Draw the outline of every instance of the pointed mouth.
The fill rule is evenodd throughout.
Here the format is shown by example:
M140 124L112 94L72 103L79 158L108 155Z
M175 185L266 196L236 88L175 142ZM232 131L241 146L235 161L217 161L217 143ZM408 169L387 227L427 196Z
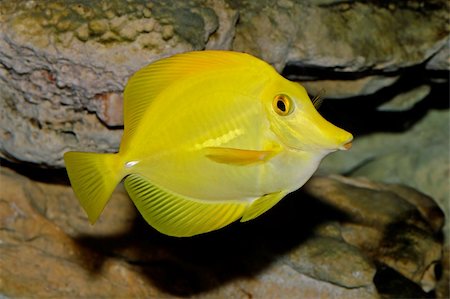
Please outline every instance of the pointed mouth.
M352 142L350 141L351 142L347 142L347 143L343 145L344 150L349 150L352 146Z
M348 150L352 148L353 135L350 139L341 146L338 148L341 150Z

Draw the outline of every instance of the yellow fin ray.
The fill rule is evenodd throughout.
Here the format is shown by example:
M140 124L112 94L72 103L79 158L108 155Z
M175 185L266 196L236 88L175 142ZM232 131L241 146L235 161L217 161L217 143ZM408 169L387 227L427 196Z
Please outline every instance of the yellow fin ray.
M68 175L73 189L81 205L86 212L91 224L95 223L105 206L116 186L123 177L120 161L117 154L104 154L94 153L72 152L65 152L64 159Z
M205 148L206 152L205 156L210 159L214 161L219 163L239 165L245 165L262 162L266 161L270 159L278 153L278 151L270 150L261 150L263 151L256 150L248 150L231 148L213 147Z
M247 54L236 52L211 50L209 51L195 51L176 55L156 61L138 71L130 78L124 91L124 126L125 124L124 136L132 136L144 114L148 109L154 99L164 90L174 83L179 81L184 78L194 75L200 75L206 72L219 71L229 67L235 69L238 67L249 68L252 64L256 64L261 67L270 68L265 63Z
M237 220L243 215L248 204L244 202L231 201L227 202L207 202L194 199L175 194L156 186L151 183L143 176L136 174L130 174L125 180L125 188L141 214L148 223L160 232L171 236L184 237L191 236L219 229Z
M281 200L286 194L286 193L281 191L279 192L267 194L255 200L247 209L245 213L240 221L245 222L253 219L259 216L271 208Z

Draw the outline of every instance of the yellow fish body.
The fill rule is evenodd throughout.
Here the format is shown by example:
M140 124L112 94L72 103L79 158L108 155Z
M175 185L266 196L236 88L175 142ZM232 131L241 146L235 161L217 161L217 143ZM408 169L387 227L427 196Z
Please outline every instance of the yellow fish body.
M221 228L236 220L247 221L260 215L272 207L287 194L301 187L312 175L325 155L339 149L348 149L351 145L352 135L328 122L319 115L303 87L282 77L269 65L263 61L244 53L224 51L201 51L180 54L157 61L140 70L130 78L124 92L124 133L118 154L105 154L70 152L65 153L64 158L70 180L74 191L92 223L97 220L117 184L123 179L127 191L139 211L149 224L164 234L175 236L192 236Z

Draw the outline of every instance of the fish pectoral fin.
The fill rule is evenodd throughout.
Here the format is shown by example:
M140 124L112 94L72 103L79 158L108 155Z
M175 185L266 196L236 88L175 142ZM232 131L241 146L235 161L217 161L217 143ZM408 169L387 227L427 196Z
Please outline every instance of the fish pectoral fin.
M267 161L273 157L278 154L279 150L251 150L231 148L215 147L207 147L205 156L210 159L214 161L219 163L239 165L245 165Z
M125 187L131 198L139 211L147 222L156 229L162 233L172 236L185 237L191 236L219 229L239 219L244 213L248 203L236 201L229 201L208 202L178 195L152 184L147 178L137 174L131 174L125 178Z
M253 201L251 205L247 208L240 222L245 222L253 219L259 216L270 209L282 199L287 193L282 191L278 192L267 194Z

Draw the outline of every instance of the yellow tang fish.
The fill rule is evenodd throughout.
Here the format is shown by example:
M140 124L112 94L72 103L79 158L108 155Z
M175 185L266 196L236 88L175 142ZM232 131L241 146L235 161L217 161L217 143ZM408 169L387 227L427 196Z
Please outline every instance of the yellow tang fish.
M130 79L124 91L124 132L118 153L112 154L65 152L64 159L72 186L91 223L96 222L117 184L124 178L125 188L139 211L148 223L162 233L173 236L191 236L219 229L237 220L248 221L260 215L272 207L287 194L301 187L312 175L317 168L322 158L331 152L351 148L352 135L328 122L319 115L303 87L282 77L267 63L247 54L228 51L197 51L177 55L154 62L135 73Z

